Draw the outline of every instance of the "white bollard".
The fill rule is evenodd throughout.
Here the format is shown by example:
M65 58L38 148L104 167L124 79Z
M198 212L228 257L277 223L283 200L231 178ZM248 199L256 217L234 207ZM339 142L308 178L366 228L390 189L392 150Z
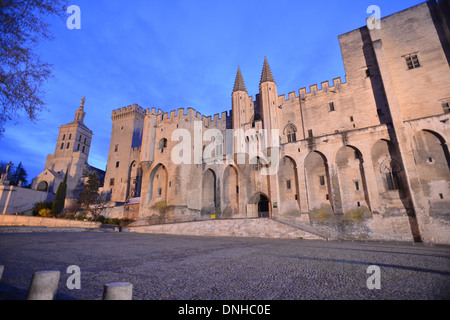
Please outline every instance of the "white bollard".
M30 286L28 291L27 300L53 300L56 294L60 277L60 271L43 271L34 273Z
M4 266L2 265L0 265L0 281L1 281L4 269Z
M129 283L125 282L118 282L114 283L110 283L105 285L104 288L103 296L103 300L132 300L133 285Z

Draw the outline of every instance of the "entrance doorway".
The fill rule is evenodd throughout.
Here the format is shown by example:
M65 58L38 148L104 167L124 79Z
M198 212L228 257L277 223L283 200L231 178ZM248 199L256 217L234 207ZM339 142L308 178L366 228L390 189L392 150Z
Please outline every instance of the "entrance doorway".
M261 218L270 218L270 203L268 198L262 194L261 193L260 198L258 204L258 217Z
M250 218L271 218L271 206L269 198L265 195L259 192L258 192L251 197L247 206L247 217Z

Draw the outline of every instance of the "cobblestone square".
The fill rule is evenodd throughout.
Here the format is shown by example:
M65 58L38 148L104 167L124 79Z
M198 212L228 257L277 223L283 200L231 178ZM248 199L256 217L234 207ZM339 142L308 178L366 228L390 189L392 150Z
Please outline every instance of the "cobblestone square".
M385 299L450 299L450 247L407 243L367 242L338 242L241 238L220 238L96 232L22 233L0 234L0 265L6 266L0 284L0 300L24 300L33 272L45 270L57 270L62 273L56 300L102 300L103 285L113 282L129 282L134 285L133 300L271 300L354 299L358 300ZM67 268L72 265L80 266L81 274L81 289L69 290L66 284L71 274L67 274ZM368 290L367 281L371 275L366 272L371 264L380 267L381 290Z

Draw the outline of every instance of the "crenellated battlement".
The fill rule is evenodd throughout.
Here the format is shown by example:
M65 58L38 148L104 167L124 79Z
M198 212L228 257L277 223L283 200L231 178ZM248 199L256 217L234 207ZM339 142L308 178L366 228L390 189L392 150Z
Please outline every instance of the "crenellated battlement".
M283 105L285 103L293 102L299 99L305 100L312 97L319 97L326 94L335 94L339 92L343 88L347 85L347 82L342 82L341 76L334 79L332 84L328 81L321 82L320 87L316 84L310 86L308 92L307 88L303 88L299 89L298 94L294 91L287 94L283 94L278 96L279 105ZM249 96L250 105L254 105L255 102L257 102L259 94L258 93L255 97Z
M112 116L112 120L115 121L130 117L133 117L137 115L140 116L144 117L146 113L146 111L141 107L136 104L129 106L114 110L113 109Z
M201 121L207 126L224 121L226 122L227 118L231 116L231 110L223 112L219 114L215 114L212 116L205 116L200 113L194 109L189 107L190 108L181 108L167 112L164 112L159 109L158 111L154 108L147 110L146 115L149 116L157 116L158 125L166 123L172 123L185 120L188 121Z
M326 81L322 82L320 88L319 88L317 84L311 85L308 92L306 88L301 88L299 91L299 97L303 100L308 98L317 97L322 95L331 93L332 94L338 93L341 89L347 85L347 82L342 82L342 80L340 77L333 79L333 83L334 84L330 85L329 81Z

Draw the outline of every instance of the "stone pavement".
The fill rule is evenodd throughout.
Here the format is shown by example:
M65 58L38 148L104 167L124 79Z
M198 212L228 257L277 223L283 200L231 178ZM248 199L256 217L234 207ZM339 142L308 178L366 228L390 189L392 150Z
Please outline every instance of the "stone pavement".
M18 233L0 234L0 265L6 265L0 284L0 300L24 300L33 272L44 270L59 270L61 274L57 300L98 300L102 299L103 285L112 282L129 282L134 285L133 300L283 300L330 299L450 299L450 247L405 243L344 242L241 238L198 237L100 232L53 232L49 233ZM367 285L367 268L372 265L380 266L381 273L381 290L368 290ZM65 272L70 265L79 265L81 272L81 290L69 290L66 285L70 275Z

